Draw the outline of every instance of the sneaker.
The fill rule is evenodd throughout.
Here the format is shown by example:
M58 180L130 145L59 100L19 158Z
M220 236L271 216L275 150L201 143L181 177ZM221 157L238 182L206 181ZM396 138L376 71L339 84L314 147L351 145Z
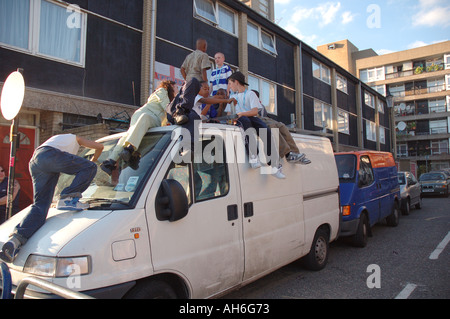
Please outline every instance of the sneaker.
M253 169L257 169L261 167L262 165L258 157L259 156L253 155L251 155L249 159L249 162L251 166Z
M286 177L282 172L282 165L277 166L279 167L272 167L272 173L271 175L279 179L285 179Z
M70 197L66 197L68 198L60 199L57 204L57 209L60 210L64 210L81 211L89 208L90 206L91 205L79 202L80 198L74 197L75 198Z
M139 167L140 157L141 157L139 153L138 152L134 152L127 163L129 167L133 169L133 170L137 170Z
M17 238L13 236L4 244L1 251L0 252L0 259L7 263L12 263L15 259L20 251L21 243Z
M174 118L175 124L180 125L182 125L188 122L189 120L188 116L184 115L176 115Z
M111 176L113 170L115 169L116 165L116 161L115 161L111 159L107 159L109 160L105 160L101 165L100 163L100 168L107 174Z
M134 147L131 145L126 146L128 147L124 147L122 151L119 155L119 156L123 161L127 162L129 161L131 157L134 152Z
M300 153L290 152L288 156L286 156L286 158L287 162L294 163L299 163L306 155L302 153Z
M311 163L311 161L307 158L305 157L301 159L298 163L303 165L307 165Z

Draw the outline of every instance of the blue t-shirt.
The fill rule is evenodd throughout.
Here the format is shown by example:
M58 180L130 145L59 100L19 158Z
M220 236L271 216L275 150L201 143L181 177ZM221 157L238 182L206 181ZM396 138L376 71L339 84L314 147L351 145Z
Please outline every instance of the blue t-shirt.
M232 75L232 71L230 67L227 65L225 65L218 69L214 69L211 74L210 81L212 85L212 95L213 97L220 88L221 88L226 90L228 86L228 78Z

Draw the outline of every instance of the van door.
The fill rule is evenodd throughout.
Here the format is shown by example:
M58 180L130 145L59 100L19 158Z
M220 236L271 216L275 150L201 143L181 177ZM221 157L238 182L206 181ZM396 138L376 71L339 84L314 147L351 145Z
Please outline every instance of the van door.
M203 158L197 163L185 163L177 164L168 156L155 182L156 192L152 189L147 202L147 210L151 243L151 249L153 265L156 273L162 273L167 272L179 274L191 285L192 298L205 298L239 284L242 279L244 264L244 258L242 234L242 216L238 213L238 209L241 205L239 190L236 186L237 174L235 166L228 164L226 151L221 154L212 150L210 158ZM163 179L174 179L180 182L186 192L190 205L188 215L177 222L159 221L155 216L155 198L157 190ZM211 141L207 137L203 137L202 143L203 149L207 148ZM219 142L224 146L224 140ZM179 145L173 147L178 149Z
M289 164L284 164L282 169L287 179L278 179L270 175L261 174L261 169L252 169L247 161L243 162L239 160L241 154L237 150L239 177L241 188L243 219L243 230L245 254L245 266L244 281L272 270L297 259L301 256L305 241L303 202L301 176L301 165ZM239 131L236 137L237 145L243 141ZM245 150L240 146L241 152Z
M358 186L359 190L358 194L359 198L355 201L360 203L367 208L369 220L371 226L378 222L380 213L380 206L379 197L380 191L379 187L380 187L376 181L375 176L369 156L365 155L360 157L358 175Z

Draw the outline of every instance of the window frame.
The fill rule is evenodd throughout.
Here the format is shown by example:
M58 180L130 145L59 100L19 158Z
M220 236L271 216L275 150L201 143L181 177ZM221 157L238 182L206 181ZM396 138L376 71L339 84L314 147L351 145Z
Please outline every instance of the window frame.
M29 0L28 35L28 42L26 48L16 46L4 42L0 42L0 46L8 49L35 56L41 58L85 68L86 59L87 25L88 15L80 10L78 6L72 4L66 5L62 3L51 0ZM50 3L50 4L65 8L67 13L72 12L80 15L80 42L77 46L80 57L80 61L74 61L47 54L41 52L40 43L41 17L41 10L43 1Z
M350 135L350 133L349 112L343 110L339 108L338 109L338 119L337 117L338 132L344 134ZM343 118L343 121L340 120Z
M237 16L235 11L224 5L218 2L213 2L210 0L194 0L193 11L193 16L198 19L219 29L227 33L237 37L238 35L238 21ZM197 1L202 1L207 2L210 4L214 14L215 21L213 21L209 18L199 13L197 6ZM224 27L223 24L221 25L220 13L221 9L233 14L233 32Z
M277 85L274 83L265 79L254 74L249 74L248 78L249 88L250 90L254 90L258 91L260 95L260 99L262 106L266 108L267 113L272 114L276 116L278 115L277 98ZM269 101L267 104L266 98L267 90L262 89L263 85L269 85L270 92L268 97ZM259 82L257 88L252 85L255 81ZM273 97L271 93L272 93L273 91Z
M348 95L348 83L347 79L343 76L337 73L336 74L336 88L342 92L343 92ZM342 85L339 84L342 83Z
M314 99L314 124L316 127L320 127L323 131L327 129L333 131L333 123L332 106L320 100L316 99ZM321 120L321 124L317 123L318 116L318 112L316 110L320 107L321 111L320 112ZM328 125L324 126L324 124L325 123ZM327 110L327 112L324 111Z
M314 59L312 59L312 73L314 78L316 78L329 85L331 85L331 70L329 67L322 63ZM315 74L315 70L319 70L319 76ZM326 76L324 76L324 71L326 74Z
M278 55L276 47L276 36L268 31L264 29L259 25L256 23L249 20L247 22L247 43L265 52L274 56ZM252 28L257 30L257 43L251 42L249 40L248 34L249 30L249 26L251 26L255 28ZM262 38L263 34L268 37L271 41L272 46L268 46L265 43Z

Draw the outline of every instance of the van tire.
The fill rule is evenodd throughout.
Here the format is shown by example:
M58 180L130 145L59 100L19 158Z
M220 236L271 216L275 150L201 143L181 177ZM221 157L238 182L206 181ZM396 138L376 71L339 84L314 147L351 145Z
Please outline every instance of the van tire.
M170 285L164 281L158 280L144 280L137 283L137 284L131 291L127 293L124 299L177 299L177 295Z
M310 270L317 271L322 270L326 265L328 261L329 249L329 236L328 232L323 229L319 228L316 233L309 253L304 258L303 256L302 262L304 267Z
M394 204L392 214L386 217L386 221L388 226L394 227L398 226L399 222L399 217L400 215L398 205L396 201Z
M360 220L355 234L352 239L353 246L362 248L366 247L368 241L369 231L369 222L366 214L364 213L360 215Z

